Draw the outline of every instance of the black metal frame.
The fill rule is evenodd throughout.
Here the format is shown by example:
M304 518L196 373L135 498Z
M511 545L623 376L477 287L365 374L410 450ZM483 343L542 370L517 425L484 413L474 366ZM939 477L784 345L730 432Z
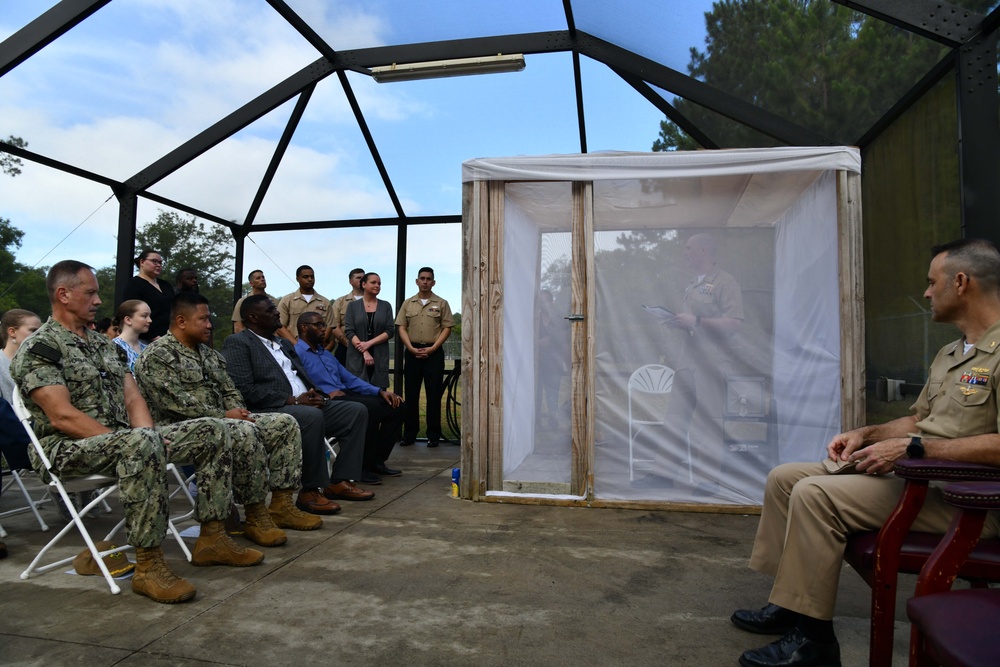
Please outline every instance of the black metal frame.
M581 152L588 152L579 56L584 55L606 65L704 147L716 147L715 142L660 95L652 86L685 98L784 143L794 145L832 145L834 141L689 76L575 28L572 0L562 0L568 30L519 34L336 51L283 0L266 0L271 7L321 54L320 58L233 112L123 182L0 142L1 151L111 187L120 204L116 282L118 296L131 275L138 197L149 199L228 227L236 240L237 256L234 296L241 291L245 237L251 232L374 226L397 226L397 302L406 297L405 255L408 225L460 222L462 216L407 217L345 72L367 73L375 65L478 56L484 53L572 53ZM959 140L962 189L962 221L965 234L1000 241L1000 226L995 225L996 202L1000 188L1000 101L997 94L997 32L1000 25L1000 9L985 16L936 0L833 0L840 4L952 48L952 54L941 61L857 142L862 149L942 77L954 73L958 80ZM396 218L256 224L256 215L317 83L334 73L338 77L396 213ZM295 96L297 102L244 220L238 223L149 192L156 183ZM0 44L0 77L111 2L106 0L63 0Z

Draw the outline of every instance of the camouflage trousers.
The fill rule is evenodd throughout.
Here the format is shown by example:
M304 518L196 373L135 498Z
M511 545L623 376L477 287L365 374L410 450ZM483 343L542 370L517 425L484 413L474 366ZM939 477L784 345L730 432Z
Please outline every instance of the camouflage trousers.
M212 418L201 418L153 428L126 429L87 438L60 442L48 453L57 475L76 476L98 473L118 477L126 521L127 540L132 546L155 547L161 543L166 533L169 505L168 501L166 463L194 463L198 470L197 514L199 521L221 520L228 516L231 503L232 450L229 430L223 420Z
M245 503L263 502L269 489L298 489L300 484L302 456L300 431L297 422L289 415L278 413L255 413L250 416L254 421L231 419L225 419L232 440L233 460L232 480L233 492L237 502Z

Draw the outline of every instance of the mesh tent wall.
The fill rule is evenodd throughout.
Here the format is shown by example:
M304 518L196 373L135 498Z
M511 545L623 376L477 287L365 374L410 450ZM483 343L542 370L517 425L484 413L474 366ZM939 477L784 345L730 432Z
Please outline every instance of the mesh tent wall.
M827 440L841 429L862 424L864 413L864 351L859 152L851 147L703 151L688 153L615 153L470 160L464 163L463 238L464 267L462 496L479 500L744 511L760 503L767 470L778 462L821 459ZM706 332L674 326L670 314L685 312L686 292L712 293L715 278L692 275L683 245L695 235L711 239L717 265L733 277L744 307L737 331L711 349L715 358L706 358L696 339ZM629 384L635 371L649 365L675 370L672 390L661 396ZM724 378L720 397L704 389L703 378L714 373Z

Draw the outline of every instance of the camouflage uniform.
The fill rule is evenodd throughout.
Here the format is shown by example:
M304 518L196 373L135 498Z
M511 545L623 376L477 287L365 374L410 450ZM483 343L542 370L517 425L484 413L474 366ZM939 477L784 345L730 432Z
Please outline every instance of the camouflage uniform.
M232 497L230 483L232 458L229 433L222 420L205 418L155 428L131 428L124 398L125 367L117 349L105 336L88 330L82 338L51 318L19 349L12 362L11 372L34 419L34 430L55 471L68 476L98 473L118 476L121 498L125 510L128 543L138 547L155 547L161 543L166 531L168 505L166 461L195 463L199 470L198 517L200 521L220 520L228 515ZM33 390L50 386L65 386L74 407L113 431L109 433L74 440L53 427L48 417L29 397ZM33 449L30 453L35 470L43 471L44 467Z
M233 454L233 489L239 503L263 502L268 491L268 472L270 476L270 487L276 489L299 488L301 473L301 437L298 423L290 415L279 413L251 414L253 421L224 418L225 411L245 407L243 399L226 371L225 360L218 352L203 344L193 351L168 333L150 345L136 362L136 379L156 422L169 423L201 416L222 418L231 433Z

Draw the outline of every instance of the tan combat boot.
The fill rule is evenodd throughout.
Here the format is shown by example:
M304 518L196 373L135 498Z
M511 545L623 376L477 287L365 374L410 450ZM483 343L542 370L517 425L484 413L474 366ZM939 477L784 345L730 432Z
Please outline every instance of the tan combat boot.
M293 498L295 489L287 489L279 490L272 490L272 498L269 510L269 514L275 525L281 528L302 531L321 529L323 523L322 519L318 516L304 512L297 508Z
M241 567L257 565L264 560L264 554L258 550L244 547L234 542L225 530L223 520L202 522L200 535L196 541L192 557L192 564L197 566L226 565Z
M277 527L272 520L267 508L263 502L245 505L246 520L244 524L244 532L246 537L258 545L268 547L283 545L287 542L287 537L283 530Z
M164 559L162 548L158 546L148 548L136 547L136 565L132 579L132 588L135 593L146 596L156 602L169 604L182 602L193 598L197 591L190 583L174 574L169 568Z

